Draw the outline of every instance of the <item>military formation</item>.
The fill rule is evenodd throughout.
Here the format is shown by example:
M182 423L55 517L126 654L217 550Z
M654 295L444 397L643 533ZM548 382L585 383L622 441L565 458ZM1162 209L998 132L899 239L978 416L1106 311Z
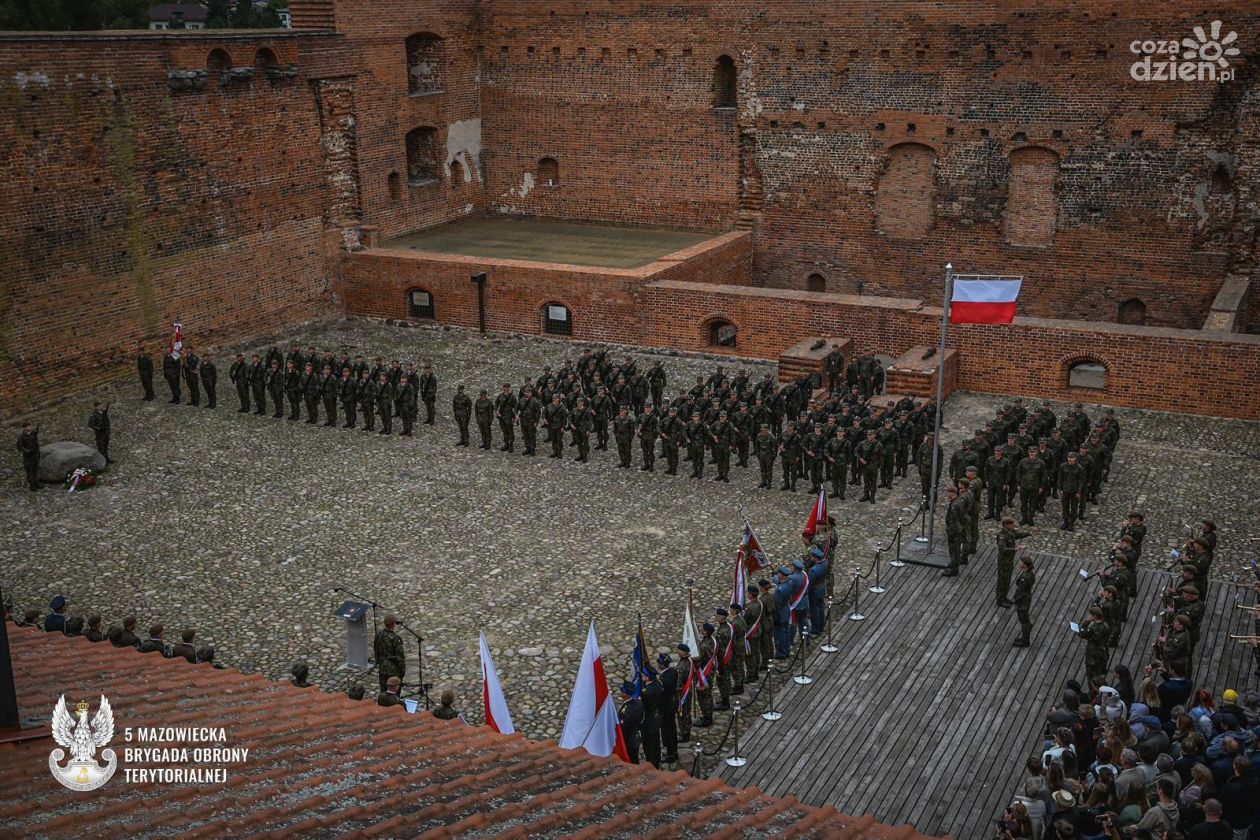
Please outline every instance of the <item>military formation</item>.
M744 368L730 373L721 365L670 400L664 398L669 377L660 361L643 370L631 357L618 361L600 346L518 385L504 383L492 397L489 389L482 389L475 400L460 385L451 408L460 432L457 446L470 446L470 423L476 423L482 449L494 449L497 426L499 451L535 456L540 435L552 458L561 459L570 448L577 462L587 462L592 452L616 448L619 469L632 469L637 455L640 471L657 472L674 476L686 462L691 479L703 480L707 464L714 467L713 481L730 482L731 467L749 468L751 459L757 460L761 488L772 489L778 467L780 490L816 493L829 483L833 498L845 499L848 486L862 486L862 501L874 502L878 488L892 488L894 479L907 476L910 464L917 464L924 485L930 484L931 464L920 459L934 421L933 402L919 403L908 397L879 406L874 398L882 387L882 370L872 356L845 367L838 349L827 358L828 377L837 388L815 398L815 378L807 375L779 387L769 372L756 382ZM844 388L832 368L846 372Z
M748 586L744 598L716 608L711 619L700 625L696 651L686 642L678 643L673 654L661 653L654 667L645 663L642 669L642 689L636 692L635 682L624 682L619 713L631 760L638 764L641 755L655 767L677 767L679 743L690 743L692 729L712 727L715 712L731 711L732 697L742 695L768 672L775 660L788 660L795 645L805 646L810 638L822 636L828 619L828 597L833 581L832 566L837 542L834 517L826 529L806 540L802 557L775 569L773 575Z

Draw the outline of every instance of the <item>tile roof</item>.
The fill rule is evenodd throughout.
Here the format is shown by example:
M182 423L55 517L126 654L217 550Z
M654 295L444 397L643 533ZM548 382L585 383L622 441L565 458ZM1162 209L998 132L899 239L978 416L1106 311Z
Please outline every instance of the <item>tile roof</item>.
M0 823L6 835L165 837L176 831L203 836L327 836L349 832L370 836L661 837L729 837L754 836L921 839L910 827L893 828L803 803L687 776L559 749L553 742L537 742L393 708L206 665L196 665L9 624L8 628L22 719L48 718L62 693L69 704L106 695L114 711L115 735L109 746L119 754L119 771L102 789L87 793L70 792L51 777L47 760L56 743L47 738L0 746ZM125 762L125 727L223 726L227 741L200 746L249 747L248 761L229 765L226 783L171 785L125 782L123 768L192 765Z

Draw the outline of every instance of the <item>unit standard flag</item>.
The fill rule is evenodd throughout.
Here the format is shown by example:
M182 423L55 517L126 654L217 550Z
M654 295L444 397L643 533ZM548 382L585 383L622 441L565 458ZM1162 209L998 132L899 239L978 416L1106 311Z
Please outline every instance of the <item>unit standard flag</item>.
M628 763L629 757L614 701L610 694L592 621L590 627L559 746L564 749L584 748L593 755L602 756L616 755Z
M174 331L170 347L170 352L173 357L179 359L183 346L182 323L174 323L173 326Z
M806 526L803 532L804 535L812 539L820 529L824 531L828 530L828 512L825 488L820 488L818 496L812 509Z
M751 575L769 565L767 556L762 548L758 536L746 520L742 539L737 553L731 602L737 603L742 607L746 606L746 593Z
M968 323L1001 324L1012 323L1016 313L1016 302L1022 286L1022 278L1016 277L1007 278L996 277L992 278L955 278L950 310L950 322L958 324Z
M511 734L515 732L512 720L497 673L497 671L485 638L484 630L480 634L480 652L483 675L483 695L486 723L497 732L504 734Z

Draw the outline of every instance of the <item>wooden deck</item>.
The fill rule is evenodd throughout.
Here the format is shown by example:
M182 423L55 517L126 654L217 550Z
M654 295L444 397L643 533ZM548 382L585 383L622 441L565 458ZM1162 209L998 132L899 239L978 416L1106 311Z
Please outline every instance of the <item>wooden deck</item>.
M1096 579L1086 583L1077 574L1083 566L1092 572L1098 565L1053 555L1036 555L1032 647L1011 647L1019 628L1014 610L995 607L996 556L991 545L974 558L959 578L942 578L938 570L917 566L886 570L884 594L862 593L861 610L867 620L854 622L838 606L834 634L839 653L813 652L809 669L816 682L807 686L789 685L776 700L784 718L771 724L757 718L740 743L750 763L739 769L720 764L720 777L737 786L755 786L772 795L793 795L812 805L831 804L849 815L871 815L889 825L908 823L924 834L951 834L960 839L991 836L991 825L1014 795L1027 756L1039 751L1043 717L1069 678L1084 680L1084 645L1067 626L1082 617L1098 588ZM1250 614L1234 608L1237 594L1251 604L1250 591L1217 581L1210 587L1208 613L1195 662L1196 680L1216 691L1256 687L1250 648L1227 638L1228 633L1250 633ZM1151 622L1169 577L1148 568L1162 559L1146 555L1139 576L1139 595L1112 663L1127 663L1139 681L1158 628Z

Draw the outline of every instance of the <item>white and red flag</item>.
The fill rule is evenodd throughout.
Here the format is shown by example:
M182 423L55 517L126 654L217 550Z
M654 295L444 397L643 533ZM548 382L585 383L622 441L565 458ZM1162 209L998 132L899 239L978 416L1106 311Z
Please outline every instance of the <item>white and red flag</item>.
M497 732L504 734L511 734L515 732L511 716L483 630L480 634L480 653L483 676L483 695L486 724Z
M812 539L820 530L827 531L829 527L828 520L828 509L825 488L820 488L818 496L811 510L809 518L803 532L806 536Z
M592 621L588 634L563 732L559 740L559 746L564 749L584 748L593 755L602 756L616 755L628 763L629 757L613 697L610 694Z
M183 345L182 323L173 323L173 336L171 341L170 350L171 355L175 358L179 358Z
M1016 304L1022 285L1022 278L989 277L979 278L956 277L953 282L953 291L950 307L950 322L957 324L975 323L986 324L1010 324L1016 315Z
M751 524L745 521L744 532L737 552L731 603L737 603L742 607L746 606L746 593L751 575L769 565L768 558Z

